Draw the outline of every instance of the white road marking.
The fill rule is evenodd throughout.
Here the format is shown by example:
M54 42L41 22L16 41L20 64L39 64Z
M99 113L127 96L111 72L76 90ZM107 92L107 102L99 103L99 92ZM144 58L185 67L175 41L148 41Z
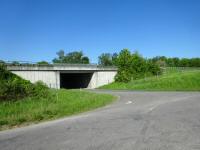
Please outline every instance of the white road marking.
M126 102L126 104L131 104L132 102L133 101L130 101Z

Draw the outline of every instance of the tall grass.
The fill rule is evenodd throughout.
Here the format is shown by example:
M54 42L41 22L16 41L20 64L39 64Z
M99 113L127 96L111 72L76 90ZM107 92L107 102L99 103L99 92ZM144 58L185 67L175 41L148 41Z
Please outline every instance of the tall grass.
M159 76L150 77L145 79L135 80L128 83L119 83L115 82L105 86L104 86L100 88L107 89L119 89L138 90L158 91L200 91L200 70L181 70L176 69L172 70L167 70L163 75Z
M109 95L105 94L99 94L88 92L76 90L67 90L61 89L63 90L51 90L52 95L54 95L52 99L43 98L37 99L39 98L26 98L22 100L18 101L16 101L0 102L0 130L23 124L27 124L46 120L58 118L75 114L94 109L105 105L112 102L114 100L114 96Z

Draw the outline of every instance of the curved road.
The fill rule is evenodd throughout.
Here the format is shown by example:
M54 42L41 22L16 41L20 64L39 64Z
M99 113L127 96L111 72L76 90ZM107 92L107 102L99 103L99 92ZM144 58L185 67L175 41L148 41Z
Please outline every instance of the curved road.
M96 92L107 92L119 96L119 100L113 104L97 110L79 115L58 120L43 123L26 127L0 132L0 149L3 150L200 150L200 92L140 92L118 91L95 91Z

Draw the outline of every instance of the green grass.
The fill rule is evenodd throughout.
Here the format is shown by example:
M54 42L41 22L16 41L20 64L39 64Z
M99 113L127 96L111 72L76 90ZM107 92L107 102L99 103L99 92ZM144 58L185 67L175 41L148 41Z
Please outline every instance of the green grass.
M106 94L98 94L84 91L74 90L67 90L61 89L63 90L52 90L53 95L54 95L52 99L48 99L42 98L44 99L27 98L19 101L11 102L0 102L0 130L6 129L9 128L26 124L36 123L41 121L54 119L79 113L91 110L100 107L104 106L107 104L111 103L115 98L114 96Z
M135 80L128 83L117 83L115 82L104 86L100 88L102 89L114 89L133 90L137 90L156 91L200 91L200 70L188 70L182 71L184 70L173 69L175 70L168 70L162 75L158 77L151 77L144 79Z

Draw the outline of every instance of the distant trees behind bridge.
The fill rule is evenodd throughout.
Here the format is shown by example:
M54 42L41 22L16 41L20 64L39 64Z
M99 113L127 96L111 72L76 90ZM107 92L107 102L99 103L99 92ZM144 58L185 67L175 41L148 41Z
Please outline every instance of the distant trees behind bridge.
M146 58L146 60L151 61L154 63L157 63L159 66L164 67L200 67L200 59L199 57L193 58L184 58L172 57L160 56L156 56L152 58ZM116 61L118 57L118 54L116 53L102 53L98 58L98 64L102 66L115 66L117 65ZM129 51L128 48L127 50Z
M0 63L8 63L14 65L25 64L29 65L29 64L48 65L52 64L50 63L59 64L59 63L66 64L90 64L90 60L88 56L85 56L83 52L81 51L73 51L66 53L65 54L64 50L60 50L56 53L57 55L58 56L51 61L53 62L48 62L43 60L36 63L31 62L27 61L13 61L5 62L2 60L0 60ZM199 57L193 58L186 58L172 57L160 56L156 56L152 58L144 58L146 62L147 61L151 61L152 63L156 63L158 66L163 67L200 67L200 59ZM103 53L99 56L98 57L98 65L101 66L118 66L117 62L119 55L124 49L117 53ZM137 53L142 57L138 52Z
M200 58L182 58L174 57L170 58L163 56L158 56L151 58L145 58L140 54L136 51L132 52L128 49L124 49L117 53L102 53L98 58L98 65L103 67L110 66L115 66L118 68L118 72L115 78L116 81L121 82L128 82L135 79L147 77L148 76L161 74L161 68L170 67L200 67ZM66 53L65 54L64 50L61 50L56 53L57 57L52 60L53 64L90 64L90 60L88 56L85 56L83 52L81 51L74 51ZM52 63L49 63L45 61L41 61L36 63L36 64L41 65L52 65ZM20 65L21 63L17 61L12 62L8 64L16 65ZM4 63L5 62L0 60L0 64ZM25 64L34 64L32 63L22 63Z
M153 75L158 75L162 73L162 67L200 67L200 58L177 58L179 57L168 58L164 56L158 56L151 58L145 58L137 52L138 51L132 53L131 51L127 49L122 49L119 54L115 53L111 54L112 53L102 53L98 58L98 64L101 66L117 66L118 68L118 72L115 78L116 81L121 82L129 82L129 81Z
M76 51L70 52L65 54L64 50L61 50L57 52L57 56L59 57L53 59L53 63L59 63L74 64L89 64L90 62L89 57L85 56L84 55L82 51Z

